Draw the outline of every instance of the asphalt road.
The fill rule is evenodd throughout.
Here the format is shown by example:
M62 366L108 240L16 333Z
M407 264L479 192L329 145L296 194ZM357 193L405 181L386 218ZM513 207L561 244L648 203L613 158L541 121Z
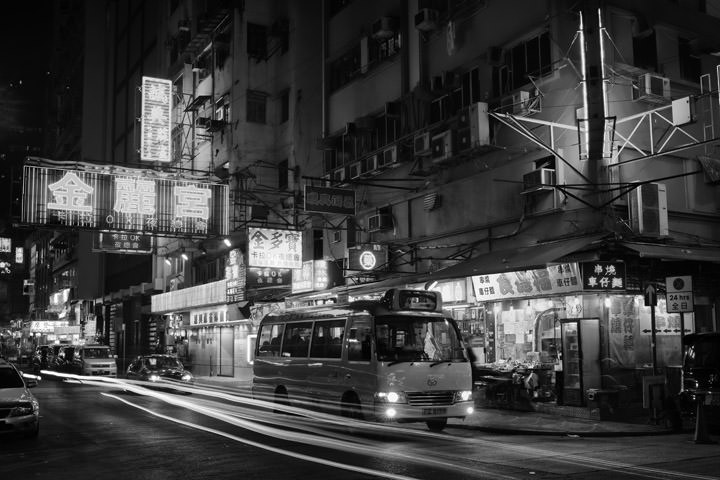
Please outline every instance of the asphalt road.
M153 390L149 396L110 387L71 384L45 379L34 391L41 404L41 431L36 440L0 439L1 478L78 479L286 479L365 479L369 478L474 479L576 478L580 479L621 478L678 478L702 480L720 477L720 445L693 445L684 434L635 438L589 438L492 435L464 429L448 429L441 434L432 434L422 425L393 426L348 424L344 419L334 425L321 415L310 419L300 415L280 414L248 404L249 400L235 397L213 398L211 392L180 395Z

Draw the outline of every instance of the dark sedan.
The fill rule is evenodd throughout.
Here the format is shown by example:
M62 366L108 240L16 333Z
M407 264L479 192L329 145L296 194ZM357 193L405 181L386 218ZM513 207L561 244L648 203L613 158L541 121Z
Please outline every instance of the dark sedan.
M139 380L151 382L159 382L163 381L180 382L187 384L192 384L194 379L191 373L185 369L182 363L174 355L156 354L151 354L138 357L128 367L126 374L127 379Z

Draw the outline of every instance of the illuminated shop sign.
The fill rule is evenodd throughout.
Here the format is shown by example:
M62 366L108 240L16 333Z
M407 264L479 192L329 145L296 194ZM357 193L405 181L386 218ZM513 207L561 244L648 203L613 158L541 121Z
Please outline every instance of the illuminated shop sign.
M555 295L581 290L581 281L577 262L552 265L541 269L472 276L473 289L478 302L527 297L541 295Z
M11 252L11 239L6 237L0 237L0 253Z
M123 169L121 174L108 172L103 166L89 167L84 170L73 170L26 165L24 169L22 212L22 223L47 225L53 227L83 228L125 233L202 236L225 235L228 229L228 193L226 185L170 177L166 174L148 170Z
M616 290L620 291L625 290L625 277L626 271L624 262L615 262L597 261L595 262L581 262L581 267L583 284L582 285L583 290L596 290L609 291Z
M336 285L339 281L340 273L338 268L331 268L330 262L323 260L304 261L302 269L298 269L292 270L292 293L298 293L324 290Z
M388 261L388 250L387 246L374 244L362 245L356 248L348 249L348 263L347 270L353 270L368 271L382 269L386 269Z
M297 269L302 268L302 232L298 231L282 230L262 228L248 228L248 267L268 267Z
M304 210L308 212L331 213L350 215L355 215L355 191L351 189L346 189L323 187L319 187L306 185L304 197L305 203Z
M55 328L66 328L70 325L68 321L30 321L30 331L34 333L55 333Z
M15 250L15 263L22 264L24 261L24 251L23 247L16 247Z
M8 275L12 273L12 266L10 262L2 260L0 260L0 274L4 275Z
M226 261L225 270L226 292L226 299L227 303L236 303L245 300L246 278L246 268L242 251L239 249L232 249L229 253Z
M285 286L291 284L292 271L291 269L269 268L249 267L247 270L247 284L248 288L258 288L276 286Z
M138 234L126 232L98 232L93 238L93 244L92 251L99 252L141 254L152 253L153 241L153 236L146 234Z
M171 119L172 105L172 84L171 80L147 77L142 77L141 122L141 145L140 152L142 161L171 162L171 135L172 123Z

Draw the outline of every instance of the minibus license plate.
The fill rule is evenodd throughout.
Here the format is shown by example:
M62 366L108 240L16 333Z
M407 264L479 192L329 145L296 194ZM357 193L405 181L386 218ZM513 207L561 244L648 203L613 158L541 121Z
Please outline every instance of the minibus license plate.
M447 409L445 408L439 408L435 407L437 408L423 408L422 411L422 415L443 415L447 413Z

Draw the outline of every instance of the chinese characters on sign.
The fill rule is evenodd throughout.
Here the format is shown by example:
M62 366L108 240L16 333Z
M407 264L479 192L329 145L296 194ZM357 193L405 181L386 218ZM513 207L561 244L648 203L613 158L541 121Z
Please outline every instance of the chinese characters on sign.
M172 84L170 80L146 77L142 77L141 128L141 160L146 161L167 162L171 161L171 138Z
M387 268L388 258L388 249L386 245L372 244L367 245L361 245L356 248L352 248L348 249L348 270L355 270L368 271L376 269L382 269Z
M305 185L305 205L304 210L308 212L330 213L334 213L350 215L355 215L355 191L351 189L344 189L324 187L320 187Z
M229 253L225 268L226 290L226 299L227 303L236 303L245 300L246 278L246 268L243 254L240 249L232 249Z
M302 268L302 232L298 231L281 230L262 228L248 228L248 266L255 267L265 267L288 268L294 269L298 268Z
M581 266L583 282L582 286L583 290L600 290L607 291L616 290L621 291L625 289L625 264L622 262L612 262L599 261L595 262L582 262Z
M694 312L694 304L692 282L692 276L679 276L677 277L666 277L666 291L667 311L674 313Z
M156 234L227 235L228 223L228 212L227 185L171 178L153 171L135 170L130 175L125 168L122 175L116 175L103 170L96 172L89 168L85 171L77 171L26 165L24 169L22 213L22 222L29 224L40 224L53 226L82 227L107 231L117 231Z
M291 269L267 268L249 267L247 273L247 284L248 288L259 288L268 287L289 285L291 281L292 271Z
M330 268L330 262L323 260L312 260L303 263L302 269L296 269L292 270L292 293L299 293L303 292L324 290L333 287L338 280Z
M4 237L0 237L0 252L11 252L11 238Z
M125 232L99 232L93 239L93 250L110 252L143 254L152 252L153 237L150 235L144 235Z
M572 292L580 289L580 283L578 267L577 263L568 263L548 266L547 268L503 273L473 276L472 281L474 291L477 301L487 301L508 298L514 298L530 296L541 294L552 294Z

